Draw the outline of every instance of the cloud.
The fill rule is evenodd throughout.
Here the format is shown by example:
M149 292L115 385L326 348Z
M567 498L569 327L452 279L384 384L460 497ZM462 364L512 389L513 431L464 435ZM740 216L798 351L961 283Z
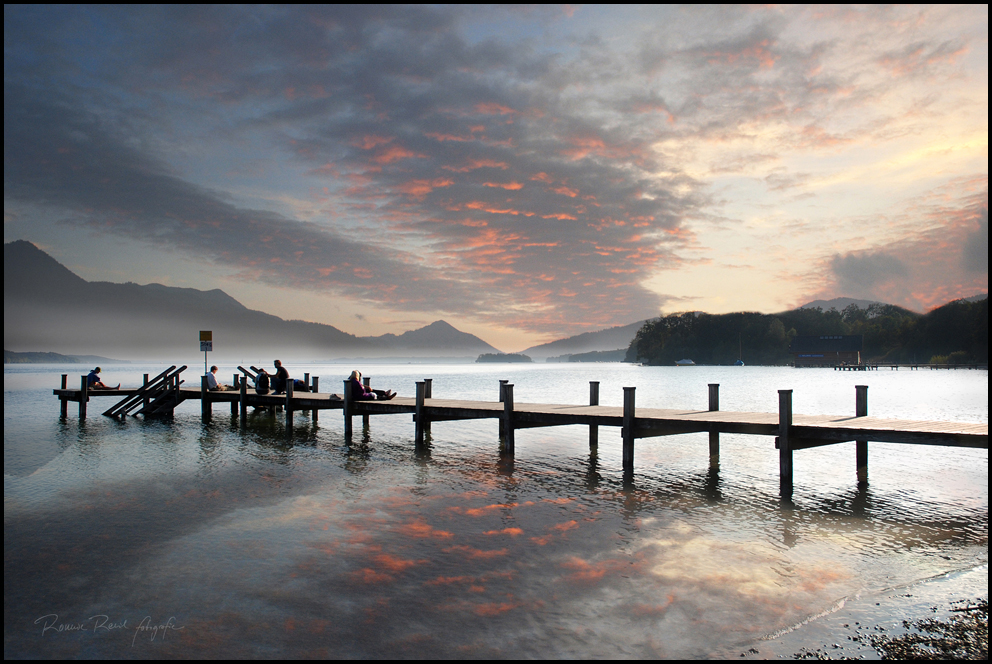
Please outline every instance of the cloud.
M922 197L907 210L886 219L887 224L897 228L906 218L922 217L930 222L930 228L884 244L861 250L835 254L825 263L830 285L819 292L819 297L847 296L883 301L921 311L988 290L988 234L987 189L966 197L961 206L948 206L925 202L931 198L941 200L953 197L956 188L969 190L977 186L988 187L986 178L958 182L956 187L946 187Z
M952 38L918 29L911 41L897 34L908 10L837 11L781 8L658 8L657 25L619 15L599 24L595 10L575 11L403 6L130 7L122 9L5 7L5 200L12 210L44 203L75 223L243 269L245 277L276 286L324 291L396 312L447 314L542 334L571 334L657 314L665 299L644 283L680 297L677 266L710 260L692 227L700 218L757 216L729 208L736 193L710 186L706 178L758 177L768 196L808 197L832 165L788 162L788 155L841 154L884 136L910 136L918 127L905 119L925 106L904 89L919 73L956 71L974 50L975 35ZM901 255L868 244L828 260L839 284L868 289L894 284Z
M988 211L987 206L980 211L977 221L978 228L973 232L967 234L963 248L963 264L966 271L988 274L988 249L989 245L988 224Z
M881 251L876 252L849 253L845 255L835 255L829 263L841 292L849 293L854 297L865 297L873 293L878 286L906 276L908 272L906 265L896 257Z
M114 100L80 84L64 43L52 55L25 39L17 43L18 60L48 59L42 85L26 75L5 77L5 199L69 209L71 218L100 232L124 235L246 269L245 274L276 286L325 290L382 304L390 309L450 312L538 332L584 329L655 314L661 301L639 284L666 261L685 210L697 204L688 195L674 195L652 175L658 164L635 127L605 126L574 112L565 99L540 85L553 66L547 56L492 40L469 44L452 29L458 14L423 8L261 8L249 10L205 6L178 13L168 8L133 9L123 16L101 15L117 32L122 47L93 45L100 86L117 86L128 91ZM197 145L163 146L170 131L183 141L213 126L225 127L217 151L245 142L269 143L333 203L338 219L329 220L317 210L307 218L241 205L222 189L193 183L176 165L176 150L198 150ZM145 102L169 99L161 108L146 108Z

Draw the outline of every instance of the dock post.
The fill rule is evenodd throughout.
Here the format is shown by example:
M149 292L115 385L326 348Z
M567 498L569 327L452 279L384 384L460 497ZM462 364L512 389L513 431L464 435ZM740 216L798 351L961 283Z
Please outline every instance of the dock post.
M366 393L371 390L370 377L365 376L362 378ZM362 419L363 425L363 429L368 429L370 422L368 414L363 414Z
M307 371L304 374L304 384L308 393L310 390L310 375Z
M239 403L241 422L241 426L245 426L247 419L247 376L240 379L239 388Z
M503 386L502 394L504 407L503 416L501 420L503 427L504 453L509 456L514 456L515 452L515 446L513 420L513 384L506 382Z
M204 374L201 378L200 394L201 404L201 417L204 419L209 419L212 414L212 405L208 398L209 392L207 385L207 378Z
M286 423L286 431L287 435L292 435L293 413L293 405L294 383L291 379L286 381L286 399L285 403Z
M319 377L315 376L312 379L312 384L311 391L314 393L318 393ZM311 412L312 422L318 422L318 409L314 408Z
M867 484L868 480L868 441L858 440L856 443L856 468L858 484ZM868 400L867 395L868 385L856 385L856 417L863 417L868 415Z
M232 390L236 390L239 389L239 383L240 379L239 374L235 373L232 378ZM238 415L238 403L233 400L230 402L231 412L232 417Z
M424 381L416 381L415 420L415 447L419 450L423 448L425 443L425 419L426 419L424 402L426 395L426 385Z
M67 417L68 402L64 395L60 395L60 417L64 419ZM67 378L68 374L61 374L61 390L67 390Z
M82 375L81 378L79 412L79 417L81 420L86 418L86 414L88 397L88 381L86 375Z
M343 406L344 428L344 435L349 441L352 436L352 398L349 379L345 379L343 382Z
M145 392L142 400L143 404L143 408L147 408L150 402L150 397ZM143 376L143 388L147 388L149 381L149 374L145 373Z
M505 379L499 379L499 402L504 404L504 390L509 381ZM504 421L501 417L498 421L498 435L500 439L503 439L505 435Z
M778 438L780 462L780 493L783 498L790 498L793 491L793 455L789 438L792 424L792 390L779 390L779 434Z
M719 448L720 442L720 435L718 431L711 430L709 433L709 442L710 468L714 470L719 470L719 460L720 452ZM708 384L709 392L709 399L708 410L711 412L719 411L719 384Z
M624 387L622 437L623 441L622 452L622 461L624 474L629 475L633 473L634 459L634 447L635 433L634 429L635 407L635 387Z
M590 393L589 406L599 406L599 391L600 381L590 381ZM598 448L598 425L592 424L589 427L589 445L591 450Z
M425 378L423 382L425 383L424 398L427 399L432 399L432 378ZM426 419L423 426L425 435L429 438L431 433L431 423L429 419Z

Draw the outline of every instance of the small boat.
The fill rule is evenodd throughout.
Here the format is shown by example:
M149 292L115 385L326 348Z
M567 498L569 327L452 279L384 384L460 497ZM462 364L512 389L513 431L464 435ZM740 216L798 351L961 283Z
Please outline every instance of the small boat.
M738 359L734 364L734 366L744 366L744 363L742 359Z
M694 366L695 364L693 360L689 359L683 359L675 362L676 366Z

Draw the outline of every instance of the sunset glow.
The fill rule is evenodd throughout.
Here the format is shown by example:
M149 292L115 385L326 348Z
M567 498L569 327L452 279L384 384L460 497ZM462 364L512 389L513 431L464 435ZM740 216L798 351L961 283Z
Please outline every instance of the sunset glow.
M287 318L326 323L356 335L399 333L442 319L506 351L681 310L778 312L815 299L844 296L880 300L921 311L988 288L988 6L532 7L55 7L5 5L4 240L29 240L85 279L223 290L247 306Z

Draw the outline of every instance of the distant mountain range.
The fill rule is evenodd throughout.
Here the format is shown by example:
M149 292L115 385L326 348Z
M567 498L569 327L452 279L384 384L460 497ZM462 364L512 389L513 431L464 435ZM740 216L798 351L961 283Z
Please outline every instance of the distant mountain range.
M52 351L67 355L91 354L159 360L194 355L199 351L199 330L212 330L215 350L221 357L303 359L307 360L353 357L462 357L473 360L482 353L500 352L493 346L442 321L399 335L388 334L376 337L358 337L328 325L281 318L249 309L219 289L207 291L150 284L86 282L28 241L4 244L4 348L13 351Z
M4 348L16 352L54 352L79 357L83 354L170 361L195 354L199 349L198 330L212 330L215 350L221 357L337 360L351 358L372 360L405 359L428 361L474 360L481 354L502 352L474 335L464 333L442 320L399 335L389 334L373 337L357 337L329 325L284 319L245 307L220 289L205 291L152 284L87 282L26 240L4 244ZM520 352L539 362L557 358L566 362L571 355L626 349L645 320L532 346ZM843 309L853 303L863 309L875 302L851 298L812 301L799 308ZM967 299L974 302L988 297L985 293Z
M595 332L585 333L528 348L520 352L539 362L544 361L551 357L558 357L597 351L609 351L627 348L645 321L639 321L627 325L614 327Z

